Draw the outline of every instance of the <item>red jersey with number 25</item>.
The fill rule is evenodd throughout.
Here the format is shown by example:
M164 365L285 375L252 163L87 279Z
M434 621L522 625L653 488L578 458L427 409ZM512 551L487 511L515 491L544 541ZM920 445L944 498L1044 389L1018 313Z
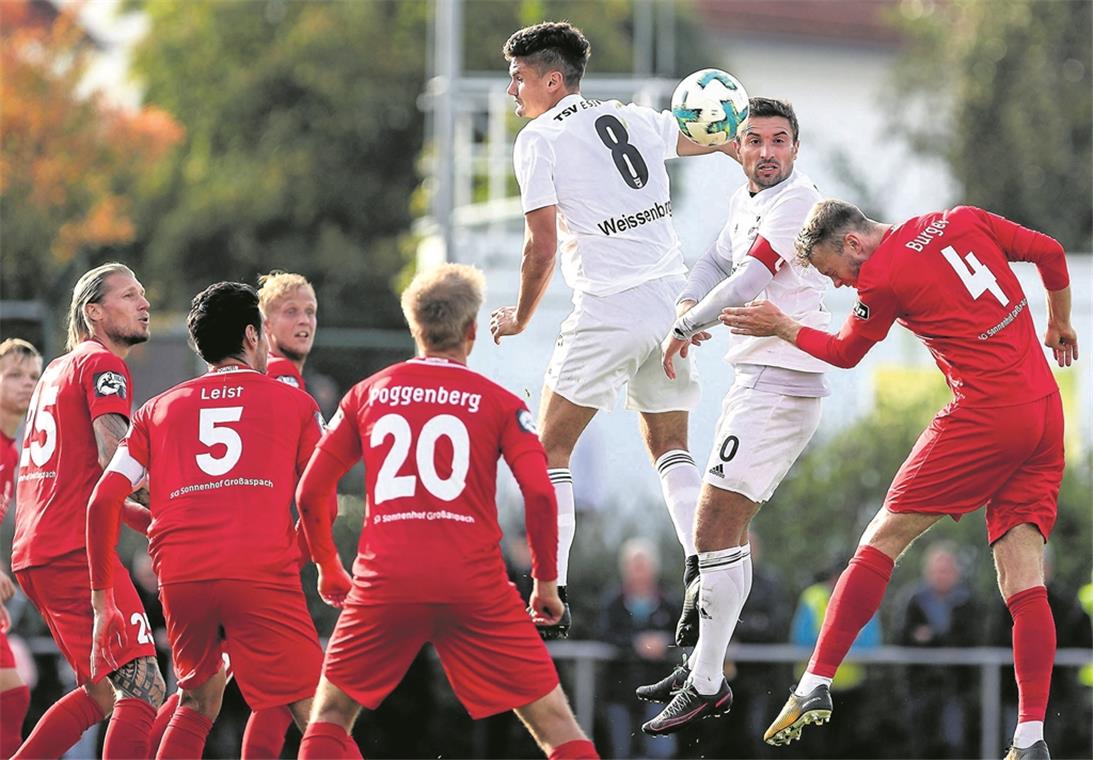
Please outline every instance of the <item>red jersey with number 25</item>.
M876 250L861 267L856 287L860 298L844 329L876 342L885 338L893 321L898 321L922 340L944 374L957 402L966 406L1007 406L1033 401L1055 392L1057 387L1036 334L1025 295L1009 264L1013 261L1035 262L1049 291L1068 286L1064 254L1056 240L978 208L965 206L914 218L889 230Z
M290 506L297 481L322 433L318 407L311 397L252 369L230 366L180 384L147 402L134 416L130 431L110 466L136 484L148 472L152 518L149 551L161 584L218 579L298 582L298 549Z
M43 373L35 389L28 411L25 436L20 459L16 503L16 529L13 542L12 569L17 570L42 565L71 552L85 548L86 511L90 495L102 473L92 422L105 414L118 414L128 419L131 408L131 381L126 363L96 340L85 340L70 352L52 361Z
M497 584L506 580L495 499L498 456L510 464L529 451L545 457L528 409L517 396L463 365L434 357L398 363L358 383L345 395L319 447L348 466L364 457L367 506L354 569L354 596L360 600L451 603L497 591Z

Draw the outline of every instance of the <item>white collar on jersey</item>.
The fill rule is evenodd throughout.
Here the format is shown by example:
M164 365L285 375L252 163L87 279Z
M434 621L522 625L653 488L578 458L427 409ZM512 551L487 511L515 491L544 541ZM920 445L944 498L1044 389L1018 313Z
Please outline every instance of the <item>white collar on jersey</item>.
M550 109L536 118L552 118L558 113L568 107L584 100L583 96L580 92L567 95L564 97Z
M425 357L415 357L407 360L407 363L412 363L438 366L447 366L464 369L468 369L466 365L453 360L442 357L435 357L427 356Z

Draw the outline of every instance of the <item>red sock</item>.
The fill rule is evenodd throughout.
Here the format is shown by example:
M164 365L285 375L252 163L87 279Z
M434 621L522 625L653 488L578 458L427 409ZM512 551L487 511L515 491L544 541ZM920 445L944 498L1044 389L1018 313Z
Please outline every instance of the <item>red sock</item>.
M252 711L248 720L243 737L241 756L242 760L250 760L262 758L279 758L283 748L286 730L293 721L292 714L288 707L281 707L258 711Z
M78 741L86 729L103 720L105 716L98 704L83 688L77 688L60 699L40 719L31 734L11 759L52 758L60 757Z
M359 749L344 728L337 724L326 722L313 722L308 725L299 749L298 760L325 760L360 757Z
M807 670L817 676L832 678L861 630L878 610L895 565L892 559L871 545L861 545L837 582L828 605L817 643Z
M548 760L598 760L599 756L593 743L588 740L573 740L557 746L549 753Z
M154 758L157 754L164 734L180 700L181 692L177 691L166 699L158 711L149 733L148 756Z
M1018 722L1043 721L1046 713L1054 658L1056 650L1056 627L1048 601L1046 586L1037 586L1014 594L1006 601L1014 622L1012 635L1014 666L1019 695L1019 711Z
M21 685L16 687L0 692L0 758L9 758L15 753L22 741L22 728L29 703L30 694L28 686Z
M141 699L129 697L116 700L105 737L102 752L102 760L110 760L114 758L121 760L143 759L149 757L149 734L156 716L156 710L151 704Z
M184 760L202 757L206 740L212 726L212 721L202 714L185 706L180 706L176 710L168 725L158 752L156 756L157 760Z

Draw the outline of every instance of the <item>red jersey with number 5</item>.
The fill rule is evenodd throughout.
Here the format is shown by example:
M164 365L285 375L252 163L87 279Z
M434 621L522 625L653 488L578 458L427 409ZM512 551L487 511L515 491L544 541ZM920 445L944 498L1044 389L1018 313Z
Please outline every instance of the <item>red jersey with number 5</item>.
M68 553L85 548L86 509L90 495L102 473L92 421L105 414L117 414L129 419L131 407L131 383L128 369L124 361L95 340L85 340L70 352L52 361L43 373L35 389L28 411L25 436L19 464L16 505L16 529L13 541L12 568L16 570L43 565Z
M890 229L869 259L862 265L856 286L860 299L843 330L876 341L882 340L895 320L921 338L945 376L957 402L967 406L1007 406L1032 401L1053 393L1058 388L1037 337L1025 294L1010 267L1012 261L1036 262L1048 290L1058 290L1068 285L1063 249L1054 239L977 208L964 206L915 218Z
M319 447L348 467L363 457L365 469L366 512L354 568L354 595L363 594L369 601L454 602L486 592L496 593L497 583L506 579L499 543L501 536L495 499L498 458L502 455L510 465L529 451L546 458L528 410L518 397L463 365L436 357L398 363L358 383L345 395Z
M290 507L296 483L322 433L318 407L311 397L252 369L230 366L180 384L148 401L134 415L130 431L111 466L137 483L147 472L153 521L149 530L149 551L161 584L218 579L298 582L298 550Z

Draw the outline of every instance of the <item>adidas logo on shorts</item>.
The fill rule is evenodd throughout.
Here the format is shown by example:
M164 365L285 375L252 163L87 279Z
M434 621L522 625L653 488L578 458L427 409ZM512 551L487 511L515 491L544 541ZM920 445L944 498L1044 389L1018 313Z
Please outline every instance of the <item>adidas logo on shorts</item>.
M723 464L720 463L715 466L709 470L709 474L724 478L724 473Z

